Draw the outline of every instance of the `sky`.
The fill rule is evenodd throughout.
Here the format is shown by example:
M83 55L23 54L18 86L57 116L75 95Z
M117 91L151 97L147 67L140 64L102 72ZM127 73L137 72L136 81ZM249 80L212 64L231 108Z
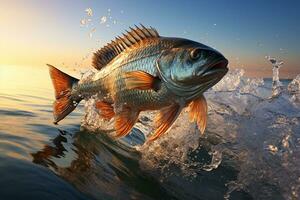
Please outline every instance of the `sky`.
M154 26L162 36L177 37L182 37L194 40L213 47L224 54L229 60L229 68L244 68L246 75L260 77L270 77L272 73L270 62L266 60L265 56L269 55L283 60L285 64L281 70L282 77L292 78L300 73L300 39L300 0L255 0L247 1L229 0L169 1L117 0L102 1L82 0L53 0L49 1L35 0L1 0L0 7L0 66L43 67L48 63L61 67L77 70L91 66L91 53L125 31L130 26L141 23L147 26ZM93 12L93 16L88 16L85 10L90 7ZM83 18L86 22L85 26L80 23Z

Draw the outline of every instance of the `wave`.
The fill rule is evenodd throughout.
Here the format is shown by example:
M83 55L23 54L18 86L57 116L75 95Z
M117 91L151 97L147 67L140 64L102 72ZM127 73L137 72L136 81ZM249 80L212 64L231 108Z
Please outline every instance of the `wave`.
M9 110L0 110L0 115L7 116L23 116L32 117L36 117L38 116L34 113L29 111L21 110L11 109Z

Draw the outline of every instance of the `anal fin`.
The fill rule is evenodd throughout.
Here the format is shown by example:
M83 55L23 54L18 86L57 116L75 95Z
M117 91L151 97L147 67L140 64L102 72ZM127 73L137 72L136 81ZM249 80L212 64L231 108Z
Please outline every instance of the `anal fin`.
M132 72L128 72L124 73L123 77L125 78L126 88L129 89L136 89L145 90L152 89L156 91L160 89L161 80L157 77L155 77L148 73L143 71L130 71Z
M112 105L110 103L102 101L98 101L97 103L96 101L96 108L100 110L100 116L104 119L108 120L112 119L115 115L114 109Z
M118 133L114 136L119 137L126 136L131 130L136 122L138 118L140 112L132 109L129 107L123 106L122 110L118 113L116 114L115 121L115 125L116 133Z
M168 131L168 130L172 125L175 121L179 115L181 111L181 106L177 104L173 104L173 105L166 107L160 110L155 119L155 122L157 126L157 128L150 138L148 139L151 141L155 140L156 139L163 134Z
M202 96L192 101L189 105L189 118L191 122L192 122L196 121L201 134L203 134L205 130L207 121L207 103L205 98L202 94Z

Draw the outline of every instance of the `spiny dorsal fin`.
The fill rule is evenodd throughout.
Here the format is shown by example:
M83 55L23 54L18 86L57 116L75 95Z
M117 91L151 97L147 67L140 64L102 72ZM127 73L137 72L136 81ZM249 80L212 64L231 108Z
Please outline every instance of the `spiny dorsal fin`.
M158 38L159 36L158 32L153 28L152 27L148 28L144 27L141 23L139 28L136 24L134 29L130 27L130 31L126 31L126 35L124 33L122 37L116 37L116 39L105 46L99 50L95 52L93 58L92 63L93 67L94 67L99 70L112 60L115 57L119 54L126 49L139 42L145 39L152 38Z

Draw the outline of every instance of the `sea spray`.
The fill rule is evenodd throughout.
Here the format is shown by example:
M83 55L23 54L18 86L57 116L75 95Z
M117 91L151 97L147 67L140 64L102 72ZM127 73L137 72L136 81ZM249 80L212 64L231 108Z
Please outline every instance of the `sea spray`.
M290 95L290 101L296 104L300 105L300 75L297 76L297 77L290 82L287 88Z
M243 190L250 194L257 199L281 195L286 199L295 199L299 198L300 172L300 108L298 103L299 87L299 76L292 81L287 88L282 87L282 92L270 101L269 96L271 92L262 78L250 78L244 77L244 70L232 70L212 89L205 93L208 103L208 122L206 131L204 135L200 134L195 124L188 121L187 112L183 112L179 117L170 131L157 140L151 143L147 142L141 145L131 146L141 154L140 167L146 172L160 180L163 186L174 193L179 190L195 196L202 191L193 187L196 185L198 189L202 183L199 179L203 173L210 177L224 169L237 171L236 179L228 178L224 184L229 188L224 197L229 198L232 192ZM85 102L85 106L87 113L82 125L88 128L113 128L113 120L109 122L99 122L99 113L94 107L97 96ZM157 112L143 112L135 128L140 130L140 134L147 136L153 132L154 128L153 120ZM119 141L125 141L124 137ZM286 175L293 174L293 176Z
M277 97L282 91L282 84L279 79L279 70L281 66L282 68L283 63L284 62L280 60L276 60L276 59L269 56L266 56L267 59L271 62L272 66L273 75L272 80L272 97Z

